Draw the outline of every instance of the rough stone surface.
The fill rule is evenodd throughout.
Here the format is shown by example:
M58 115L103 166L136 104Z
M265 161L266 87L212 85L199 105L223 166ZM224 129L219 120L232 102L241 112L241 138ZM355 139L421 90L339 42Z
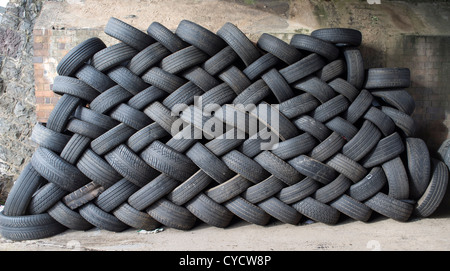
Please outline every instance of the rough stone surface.
M29 140L32 128L36 124L35 108L34 83L32 34L34 23L41 9L42 1L20 0L11 0L6 7L6 11L0 24L0 130L0 205L4 202L11 186L25 164L31 157L36 147L34 143Z

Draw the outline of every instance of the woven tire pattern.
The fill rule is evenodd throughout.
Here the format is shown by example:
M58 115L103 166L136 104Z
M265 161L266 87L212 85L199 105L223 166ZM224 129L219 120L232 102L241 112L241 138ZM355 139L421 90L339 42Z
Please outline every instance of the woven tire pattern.
M60 64L52 90L62 96L46 124L37 124L31 139L39 144L39 148L13 187L0 217L0 232L8 238L17 240L41 238L62 232L55 225L82 231L94 227L118 232L129 228L152 229L161 225L188 231L199 221L218 227L227 227L234 216L251 223L265 226L272 218L292 225L308 219L329 224L337 224L342 214L356 220L368 221L373 212L404 222L414 213L420 216L429 216L440 203L448 181L447 167L440 161L432 162L424 141L414 137L415 127L411 114L414 110L414 101L405 89L410 85L409 70L381 68L365 70L359 47L360 31L349 29L325 29L313 35L294 35L290 44L265 33L254 44L233 24L227 23L216 34L190 21L182 21L174 33L155 21L145 33L112 17L104 31L118 40L117 44L107 47L97 38L88 40L73 48ZM252 119L265 126L255 134L248 124ZM267 149L261 148L269 136L276 139L276 144ZM249 121L243 124L230 121L230 114ZM280 115L275 122L263 111L267 109ZM217 129L205 129L212 124L225 129L218 136ZM244 110L237 105L254 105L253 109ZM44 214L46 220L38 221L34 218ZM16 216L22 224L10 224ZM43 230L47 224L54 229ZM182 137L188 133L194 137Z

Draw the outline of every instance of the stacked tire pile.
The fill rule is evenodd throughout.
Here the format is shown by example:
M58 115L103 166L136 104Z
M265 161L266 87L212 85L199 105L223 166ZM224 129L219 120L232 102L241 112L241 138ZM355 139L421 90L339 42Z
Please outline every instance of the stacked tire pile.
M309 35L295 34L289 44L268 34L263 34L255 45L234 24L226 23L216 34L190 21L182 20L174 33L157 22L152 23L146 33L112 17L105 27L105 32L119 41L108 48L99 38L91 38L74 47L58 64L53 91L61 96L46 124L37 123L30 138L40 145L11 190L0 217L1 233L3 237L14 240L43 238L63 232L67 229L84 230L96 227L110 231L120 232L130 227L150 230L162 225L187 231L201 222L218 227L226 227L234 218L265 226L271 219L298 225L302 218L335 225L343 215L366 223L375 212L399 221L406 221L413 215L424 217L431 215L441 203L448 181L448 169L444 163L431 157L424 141L415 137L415 125L411 116L415 106L414 101L405 89L410 86L410 74L407 68L376 68L365 70L359 46L362 39L361 32L351 29L318 29ZM255 118L266 126L264 130L280 141L269 150L261 149L263 137L219 114L195 115L204 124L213 118L223 124L225 136L241 131L246 137L206 137L178 138L171 128L181 119L192 133L206 133L188 114L173 114L173 108L184 103L189 110L196 106L194 97L202 97L203 105L217 104L225 113L239 104L261 106L279 113L277 125L258 111L236 111L245 119Z

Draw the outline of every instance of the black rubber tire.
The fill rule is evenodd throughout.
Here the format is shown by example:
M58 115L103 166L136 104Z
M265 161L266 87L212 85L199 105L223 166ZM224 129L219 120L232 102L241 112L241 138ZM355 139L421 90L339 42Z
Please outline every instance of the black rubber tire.
M304 91L311 94L312 95L318 100L322 103L324 103L336 96L336 92L326 83L318 78L313 76L314 77L308 77L294 84L294 88Z
M127 141L136 131L136 130L130 127L125 124L121 123L95 139L91 142L90 147L96 154L101 155L105 154L119 145Z
M150 87L143 90L139 93L128 100L127 104L133 108L141 111L146 107L153 102L160 100L163 98L167 96L167 92L164 91L154 86L150 86Z
M330 206L336 209L342 213L356 220L366 222L368 221L373 211L366 205L356 200L349 196L344 194L337 199L330 203Z
M157 123L153 123L149 125L136 132L131 136L128 139L126 143L129 148L136 153L140 152L154 141L163 138L169 134Z
M88 203L79 208L79 212L82 217L87 221L93 225L101 229L114 232L121 232L130 227L124 223L117 218L113 215L105 212L98 207L93 203Z
M280 74L284 77L289 84L293 83L321 69L327 63L317 54L314 53L294 63L283 69L279 70Z
M102 186L107 189L123 177L101 157L89 148L83 154L78 161L76 165L79 170L91 180Z
M118 120L118 121L127 125L137 130L139 130L152 123L153 122L146 114L127 105L122 103L117 106L110 111L109 115L114 119Z
M333 43L339 46L349 46L347 45L356 46L360 46L362 41L362 36L361 32L355 29L345 28L321 28L323 29L318 29L311 32L311 36Z
M94 201L95 204L105 212L110 212L116 208L121 204L127 201L130 196L139 189L139 187L125 179L121 179L121 180L117 182L113 185L103 191Z
M334 91L335 91L343 95L351 102L353 102L359 94L360 92L351 84L345 80L341 78L337 78L327 83Z
M331 130L337 133L341 136L347 141L351 140L358 132L358 128L356 128L353 124L339 116L337 116L325 123L326 126Z
M312 150L316 145L316 141L313 136L307 133L304 133L300 135L278 143L274 146L271 152L278 157L283 160L287 160L295 157L299 155L304 154Z
M313 136L321 142L325 140L331 133L331 130L330 130L322 123L307 115L303 115L303 116L295 120L294 123L297 128L312 135Z
M219 73L234 62L239 57L229 45L218 52L204 63L202 66L203 69L213 76L217 75Z
M161 142L156 140L152 143L145 149L141 152L140 157L148 164L152 167L161 172L162 172L175 179L182 182L186 180L195 173L198 169L196 165L185 155L174 150Z
M243 71L244 74L251 80L257 79L261 74L277 65L279 63L279 59L273 55L269 53L267 53L262 56L246 67Z
M48 213L42 214L19 216L7 216L0 212L0 233L3 238L9 239L15 241L19 241L37 239L41 239L53 236L58 234L64 232L67 228L63 226L54 220Z
M363 166L367 168L371 168L379 165L385 162L394 158L402 153L405 149L403 142L399 134L396 132L380 140L377 144L360 162Z
M335 154L340 151L345 144L346 141L342 136L335 132L334 132L319 144L313 148L311 152L309 154L310 157L319 161L322 162L326 161L329 158Z
M375 91L371 92L373 96L381 98L382 100L392 106L408 115L412 115L415 109L415 102L413 97L405 90L387 90L385 91Z
M193 104L194 102L195 97L201 96L205 92L202 90L192 82L188 82L166 97L161 103L169 109L172 110L178 106L185 104L183 105Z
M372 68L368 69L367 76L364 88L369 89L392 88L408 88L410 85L410 70L407 68Z
M333 225L337 223L339 219L340 214L341 213L334 208L326 204L320 202L316 200L311 197L308 197L304 199L297 202L292 205L298 212L307 217L315 221L318 221L329 225Z
M373 100L373 96L366 90L364 88L350 105L347 110L347 111L343 113L343 118L344 118L348 121L353 124L354 123L361 117L365 114L371 105Z
M329 61L335 60L339 55L339 50L337 47L330 43L321 39L319 39L313 36L301 34L294 34L289 44L295 47L295 48L313 53L316 53L324 57Z
M175 74L179 73L191 67L193 67L204 62L204 61L208 59L208 55L203 52L199 49L193 46L189 46L176 52L169 55L163 59L161 61L159 65L165 71L170 73Z
M191 213L204 222L208 224L216 227L223 228L227 227L233 217L233 213L232 213L226 208L220 204L219 204L203 193L199 193L199 194L185 204L186 207Z
M359 182L367 174L367 170L362 166L358 163L349 158L342 154L338 153L334 155L334 156L330 158L326 164L345 176L351 180L355 183Z
M381 192L379 192L368 200L364 202L368 207L377 212L385 216L389 217L393 219L401 222L405 222L408 220L412 213L414 206L410 204L396 199Z
M137 50L130 46L122 42L110 46L102 50L97 52L91 59L90 64L98 70L102 72L106 71L114 67L119 65L124 62L133 58L138 52Z
M373 196L383 188L387 181L385 174L381 167L374 167L364 178L357 183L351 185L347 193L351 197L359 201L364 201Z
M97 96L90 104L90 109L94 111L102 114L106 113L112 109L116 106L124 102L133 97L133 94L128 91L122 87L118 85L116 85Z
M421 197L417 201L414 212L417 216L424 217L428 217L432 215L441 203L445 195L448 185L448 178L449 174L448 169L444 163L433 158L432 163L432 169L431 180L427 188Z
M75 74L75 78L76 77L101 93L114 86L116 83L110 78L107 75L88 64L84 64Z
M370 152L376 145L381 137L381 133L378 128L369 121L365 120L361 128L355 136L342 147L342 153L351 159L358 162L360 160Z
M301 200L311 195L320 188L321 184L311 178L307 177L301 181L291 186L286 187L281 190L277 195L280 200L287 204L291 204Z
M320 122L326 122L332 118L337 116L343 112L346 111L349 105L349 101L342 95L338 95L317 107L316 109L311 112L311 116L315 119Z
M338 175L336 171L331 167L305 155L301 155L297 157L288 161L288 163L298 171L304 175L313 179L325 185L333 181Z
M68 207L73 210L74 210L83 205L91 201L97 197L104 189L103 187L93 182L91 182L87 184L63 197L62 202Z
M382 106L381 110L391 118L394 122L397 127L403 131L407 138L408 137L414 137L414 136L416 132L416 125L414 119L410 116L403 112L396 109L390 107Z
M56 153L60 153L64 148L67 143L71 137L68 135L62 133L56 132L48 128L44 125L40 123L36 123L36 124L33 128L32 133L30 139L41 147L49 149Z
M139 189L128 198L128 202L131 206L140 211L143 210L157 201L167 194L178 185L180 185L178 181L164 174L160 174L160 175L152 180L147 184Z
M254 161L260 164L263 168L269 172L274 176L288 185L292 185L298 182L304 178L297 170L276 155L269 151L264 151L254 157Z
M80 80L72 77L64 76L56 76L53 83L52 88L53 92L61 95L68 94L79 98L85 101L90 102L96 98L100 93L96 90Z
M236 176L221 184L215 186L209 189L204 192L209 198L220 204L229 200L242 193L247 190L247 189L254 184L240 175L236 175Z
M196 66L187 70L181 74L185 79L193 83L205 92L207 92L215 87L219 86L221 82L207 72L202 68L198 66Z
M377 126L384 136L388 136L392 134L395 130L396 127L395 124L390 117L383 112L379 109L373 106L364 114L363 118L370 121Z
M152 22L148 28L147 33L156 40L162 45L166 48L172 53L182 49L188 46L188 45L177 36L170 30L168 29L163 25L157 22Z
M21 172L19 176L15 181L12 187L4 204L3 214L7 216L20 216L25 214L28 206L31 200L33 195L41 185L43 185L45 181L33 167L31 163L28 163Z
M282 114L291 119L311 111L315 109L320 103L314 96L308 93L303 93L283 102L279 104L279 109Z
M251 82L240 69L235 66L230 66L230 67L221 72L218 76L221 80L228 84L230 88L232 88L236 94L237 95L241 94L242 92L252 84Z
M155 203L150 206L146 211L150 216L162 224L169 227L181 230L189 230L194 226L196 221L196 217L189 212L185 207L179 206L165 199L161 199Z
M63 203L60 201L55 204L48 210L48 214L54 219L62 225L70 229L84 231L91 229L93 225L86 221L78 212L79 211L74 211L69 208Z
M57 103L51 112L47 120L46 126L47 128L59 133L63 132L66 127L68 121L69 121L70 117L76 109L81 103L81 99L71 95L65 94L61 97L60 97Z
M243 198L238 196L224 203L225 207L237 216L246 221L253 224L264 226L269 222L271 216L267 214L264 210L257 206L249 202Z
M71 49L59 62L56 68L56 70L59 75L68 76L72 75L75 72L89 59L96 53L106 47L102 40L96 37L92 37L80 43Z
M153 67L142 75L142 79L147 83L167 92L167 93L171 93L186 83L186 80L178 76L165 71L158 67Z
M75 112L75 117L82 120L93 124L104 129L109 130L120 124L119 122L106 115L97 112L88 108L80 106Z
M240 195L249 202L254 204L264 200L274 195L282 190L287 185L273 175L258 184L249 187Z
M182 205L184 204L196 195L205 189L213 180L212 178L207 175L204 171L200 169L193 175L189 179L175 187L166 197L169 200L178 205Z
M139 211L135 209L127 203L123 203L117 208L112 212L114 216L124 223L133 228L141 230L146 230L148 231L153 230L158 227L160 223L153 219L151 216L144 212Z
M410 198L416 200L420 198L423 194L429 185L431 173L431 160L429 152L426 143L422 139L410 137L406 139L407 170L409 180L409 188Z
M47 149L39 147L41 148L37 148L32 157L31 162L35 170L43 177L49 181L55 183L63 189L70 192L74 191L89 182L88 178L74 166L65 161L55 153Z
M259 38L257 42L257 46L268 53L276 57L284 62L289 65L294 63L300 60L302 56L301 52L291 45L278 38L264 32Z
M229 168L238 174L242 176L248 180L254 183L258 183L263 180L270 176L270 175L257 161L252 159L248 157L244 154L236 150L232 150L220 158L227 166Z
M175 34L179 37L184 41L190 44L195 46L201 50L212 56L216 54L226 46L226 43L218 36L209 30L193 22L186 20L182 20L179 24L175 32Z
M136 95L137 94L143 90L149 87L150 86L146 83L138 76L125 67L121 66L117 66L119 67L115 67L108 71L107 75L115 82L131 93L132 95Z
M129 181L140 187L142 187L150 181L158 176L159 172L148 165L135 153L129 148L125 144L121 144L109 152L104 156L105 160L119 173L125 178Z
M271 197L259 203L258 202L258 207L262 208L264 211L273 217L284 223L295 225L297 225L302 217L302 215L294 208L284 203L275 197Z
M248 66L258 59L261 55L259 51L256 47L239 28L237 28L234 24L227 22L217 31L217 35L223 39L238 55L243 61L246 66Z
M281 103L285 101L294 97L295 95L293 91L289 85L284 79L279 72L275 69L272 69L262 75L261 77L274 94L277 99L279 103Z
M342 174L340 174L337 178L328 184L316 190L314 194L313 193L313 198L318 201L326 204L330 202L344 194L353 183L353 182Z
M358 48L346 47L344 50L344 56L346 61L347 67L347 81L354 86L359 90L363 87L364 83L365 73L363 59L359 49Z
M382 164L382 167L387 179L389 191L388 189L388 195L393 198L398 199L409 199L410 192L409 191L409 183L407 173L403 163L400 157L398 157Z
M46 211L66 195L67 191L64 190L57 185L53 183L49 182L37 190L33 196L29 204L28 209L28 214L40 214Z
M326 65L316 73L316 76L320 79L325 82L328 82L343 74L346 70L346 64L344 60L342 59L338 59L331 62Z
M108 35L117 39L140 51L152 44L156 41L150 36L145 33L126 23L116 18L111 17L105 27L104 32Z
M161 61L162 59L170 54L170 51L160 43L156 41L156 43L150 45L146 48L142 50L131 59L127 66L130 71L139 76L143 74L147 70L153 66Z
M75 134L78 134L87 137L91 139L94 139L98 137L107 131L107 130L97 126L91 123L74 118L72 118L67 125L67 130Z

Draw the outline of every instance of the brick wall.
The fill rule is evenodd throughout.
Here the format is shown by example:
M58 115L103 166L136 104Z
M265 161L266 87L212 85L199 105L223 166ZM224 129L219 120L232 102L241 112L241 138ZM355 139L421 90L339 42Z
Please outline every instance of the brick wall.
M412 83L408 91L414 98L416 104L416 108L413 117L417 126L417 132L416 136L425 140L428 146L431 151L436 151L439 146L445 139L449 138L450 116L450 78L448 73L450 69L450 36L422 36L404 35L392 43L392 47L388 50L388 56L386 59L386 66L391 67L406 67L410 69Z
M46 122L50 113L61 96L55 94L51 91L54 78L57 76L56 67L59 62L68 51L79 43L89 38L96 36L102 39L109 47L114 40L104 34L103 29L34 29L33 33L34 37L34 54L33 61L35 77L36 114L38 122Z
M425 36L403 35L398 38L392 38L385 41L386 49L380 51L367 45L361 48L365 61L366 68L373 67L408 67L411 71L412 85L408 90L415 100L416 104L416 109L413 115L417 125L417 136L425 140L431 151L435 151L444 140L449 138L448 131L450 124L450 79L447 73L450 69L450 36ZM36 107L37 121L45 123L59 97L51 91L53 80L57 75L55 66L67 52L77 44L88 38L96 36L100 38L109 46L118 41L104 34L103 29L34 29L34 62L36 98ZM283 39L289 40L293 34L271 33ZM257 40L258 36L250 38Z

